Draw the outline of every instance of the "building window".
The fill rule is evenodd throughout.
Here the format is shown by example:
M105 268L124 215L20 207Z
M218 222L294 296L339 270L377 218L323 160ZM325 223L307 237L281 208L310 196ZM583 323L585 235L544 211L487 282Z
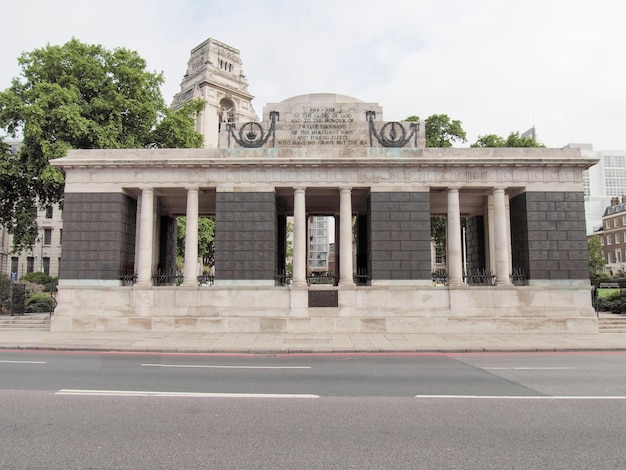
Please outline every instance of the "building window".
M34 271L34 257L30 256L32 257L27 257L27 270L26 268L27 273L30 273Z
M51 205L46 207L46 216L45 214L46 219L52 219L53 217L53 208Z
M50 275L50 258L48 257L44 257L42 258L43 262L43 266L42 264L43 271L46 275Z
M601 246L604 246L605 244L604 236L603 238L601 235L600 239L601 243Z
M611 254L609 253L607 253L607 264L611 264L612 263L611 258Z
M615 250L615 257L616 263L621 263L622 261L621 250Z
M615 244L619 244L620 242L620 238L619 233L616 233L614 234Z
M59 229L59 245L63 244L62 243L63 231L62 229ZM626 232L624 232L625 240L626 242Z
M607 235L606 239L606 243L607 245L611 245L612 244L612 240L610 235Z
M51 245L52 235L52 229L44 229L44 245Z
M17 257L12 257L11 260L11 277L13 280L17 280L17 276L19 264L19 258Z
M607 220L605 222L605 227L606 229L610 229L610 222L611 221Z

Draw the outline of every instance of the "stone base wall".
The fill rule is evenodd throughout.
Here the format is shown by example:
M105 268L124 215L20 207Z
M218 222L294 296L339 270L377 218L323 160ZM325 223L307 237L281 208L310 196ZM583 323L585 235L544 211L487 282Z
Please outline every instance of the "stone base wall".
M557 287L467 287L456 289L429 287L379 287L367 286L351 289L319 288L338 292L338 307L309 307L309 289L236 287L203 287L191 289L178 287L80 287L60 286L58 300L59 304L52 319L51 330L56 331L166 331L265 333L316 333L320 334L397 333L598 333L597 318L591 305L589 288L584 286Z

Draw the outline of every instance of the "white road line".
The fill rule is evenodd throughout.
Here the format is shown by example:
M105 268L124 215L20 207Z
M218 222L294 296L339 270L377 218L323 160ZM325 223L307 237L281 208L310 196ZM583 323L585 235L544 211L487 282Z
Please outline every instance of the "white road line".
M490 399L513 400L626 400L626 396L498 396L476 395L416 395L415 398L456 399Z
M483 367L482 370L568 370L577 369L576 367Z
M4 360L0 360L0 363L17 364L47 364L47 362L37 361L18 361Z
M62 389L54 394L58 395L89 396L113 396L136 397L168 397L191 398L319 398L319 395L307 394L268 394L246 393L208 393L186 392L138 391L104 390L84 390Z
M178 368L202 368L225 369L310 369L313 367L307 366L228 366L206 365L196 365L174 364L159 364L145 363L140 366L149 367Z

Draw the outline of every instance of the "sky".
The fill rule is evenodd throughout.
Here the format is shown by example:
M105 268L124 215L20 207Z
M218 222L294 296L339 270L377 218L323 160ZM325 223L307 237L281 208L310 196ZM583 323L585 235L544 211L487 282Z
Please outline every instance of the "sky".
M413 114L424 119L433 114L447 114L451 119L460 120L467 134L467 142L456 146L470 146L480 135L495 134L505 137L512 131L523 132L534 126L541 142L548 147L562 147L570 143L592 143L594 150L626 150L626 3L622 0L381 0L109 0L105 2L88 0L0 0L3 21L0 54L0 91L10 87L12 79L21 75L17 60L22 53L50 45L62 45L73 37L86 44L100 44L111 50L119 47L137 51L147 62L147 69L164 74L163 96L168 104L179 90L191 49L210 37L239 49L256 112L260 117L265 105L306 93L338 93L381 105L385 121L401 120Z

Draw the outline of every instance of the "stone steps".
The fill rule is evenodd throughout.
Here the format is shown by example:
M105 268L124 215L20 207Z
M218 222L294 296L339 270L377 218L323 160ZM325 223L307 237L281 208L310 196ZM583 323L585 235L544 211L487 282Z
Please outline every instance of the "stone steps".
M610 316L600 316L598 320L599 332L602 333L626 333L626 315L612 315Z
M0 330L5 331L50 331L50 316L47 314L42 314L40 315L0 316Z

